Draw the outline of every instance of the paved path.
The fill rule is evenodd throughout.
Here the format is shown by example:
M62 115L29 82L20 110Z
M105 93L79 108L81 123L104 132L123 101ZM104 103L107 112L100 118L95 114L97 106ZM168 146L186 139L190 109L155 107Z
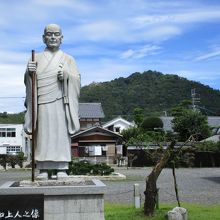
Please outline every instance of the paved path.
M186 168L176 169L177 180L179 189L180 199L183 202L188 202L204 204L220 204L220 168ZM121 181L105 181L106 187L105 201L117 203L133 203L133 187L134 183L139 183L142 195L142 199L144 199L145 180L146 176L151 172L151 168L129 168L128 170L125 168L115 168L115 171L126 175L128 179ZM160 199L160 202L176 202L173 181L172 173L171 169L164 169L161 174L158 180L158 186L160 189L159 195ZM10 170L5 172L0 170L0 185L6 181L19 180L26 179L31 177L31 171Z

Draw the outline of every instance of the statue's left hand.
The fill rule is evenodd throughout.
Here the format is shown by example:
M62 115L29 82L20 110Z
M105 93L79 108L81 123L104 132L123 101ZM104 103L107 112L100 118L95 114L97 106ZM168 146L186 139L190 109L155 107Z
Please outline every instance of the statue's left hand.
M57 77L59 81L63 81L64 79L64 75L63 71L59 71L57 75Z

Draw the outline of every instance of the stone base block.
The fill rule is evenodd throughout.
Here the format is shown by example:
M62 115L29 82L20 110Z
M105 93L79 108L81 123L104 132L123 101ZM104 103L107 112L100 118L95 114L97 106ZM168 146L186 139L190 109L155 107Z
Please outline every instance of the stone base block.
M44 194L44 219L47 220L65 219L66 220L104 220L104 193L105 185L101 181L97 180L92 180L93 184L78 186L42 186L38 187L34 186L26 187L11 187L13 184L13 182L8 182L0 187L0 195L13 195L36 194Z

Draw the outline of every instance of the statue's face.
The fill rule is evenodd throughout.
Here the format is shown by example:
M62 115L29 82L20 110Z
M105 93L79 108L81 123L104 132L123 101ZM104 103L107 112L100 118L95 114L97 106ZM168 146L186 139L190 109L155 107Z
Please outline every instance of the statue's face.
M60 45L62 42L63 35L62 34L60 27L56 25L50 25L46 27L44 32L43 39L44 42L47 46L47 48L53 51L57 50L58 48L59 50Z

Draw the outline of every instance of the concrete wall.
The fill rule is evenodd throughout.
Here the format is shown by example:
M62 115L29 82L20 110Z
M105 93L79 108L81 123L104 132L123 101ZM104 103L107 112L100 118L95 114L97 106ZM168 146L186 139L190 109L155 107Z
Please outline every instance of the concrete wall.
M104 204L103 195L69 195L61 196L63 195L59 196L45 196L44 205L44 219L47 220L73 220L77 219L84 220L104 220Z

